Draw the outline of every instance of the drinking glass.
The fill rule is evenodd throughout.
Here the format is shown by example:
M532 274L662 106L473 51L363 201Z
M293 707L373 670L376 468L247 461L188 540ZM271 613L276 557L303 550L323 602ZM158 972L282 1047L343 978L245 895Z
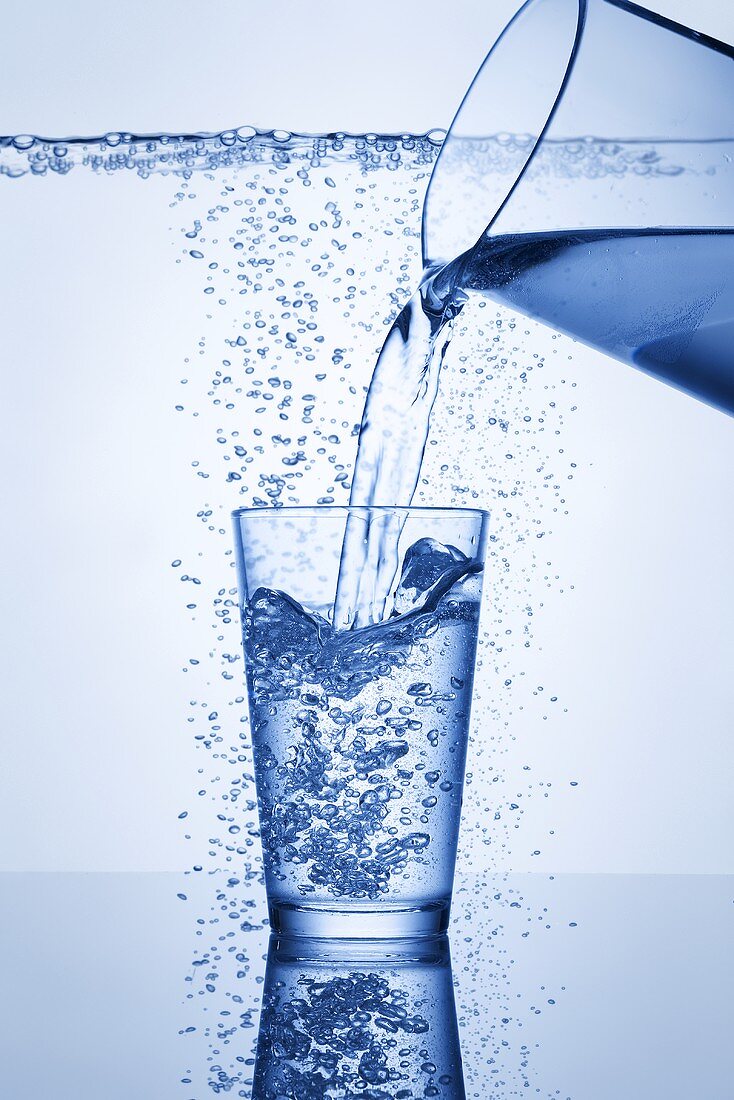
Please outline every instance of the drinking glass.
M446 935L424 940L396 940L388 944L371 942L319 941L272 935L268 956L252 1092L253 1100L270 1100L297 1096L434 1097L438 1100L464 1100L465 1095L448 942Z
M454 282L515 308L730 413L734 413L734 87L734 48L623 0L528 0L490 51L459 108L433 170L423 214L423 258L430 273L449 265Z
M437 934L447 927L460 820L485 549L487 513L471 509L323 507L312 508L242 509L233 513L251 728L268 901L273 930L300 935L357 938L405 937ZM352 534L362 524L364 540L377 523L394 532L396 538L383 540L383 561L362 564L362 585L370 572L393 571L383 618L360 628L334 629L333 613L338 577L350 568L341 554L347 520Z

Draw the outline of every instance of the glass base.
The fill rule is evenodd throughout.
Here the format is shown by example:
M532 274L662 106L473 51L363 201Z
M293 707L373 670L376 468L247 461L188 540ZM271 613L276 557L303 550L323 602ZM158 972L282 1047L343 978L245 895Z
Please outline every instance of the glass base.
M362 908L356 905L326 908L315 905L300 905L275 901L268 903L271 931L284 935L332 939L359 940L407 939L419 937L433 937L445 932L449 923L450 899L445 899L421 905L375 909Z

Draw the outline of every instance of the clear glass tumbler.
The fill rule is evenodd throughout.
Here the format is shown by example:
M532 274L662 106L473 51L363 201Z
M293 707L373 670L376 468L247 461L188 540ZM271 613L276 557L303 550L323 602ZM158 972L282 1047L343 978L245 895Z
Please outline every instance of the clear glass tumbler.
M252 1093L253 1100L279 1100L286 1097L433 1097L439 1100L464 1100L465 1093L447 936L418 941L394 940L389 945L370 942L324 941L272 936L268 957Z
M234 515L244 650L267 893L273 930L297 935L357 938L404 937L435 934L447 928L459 828L484 560L487 513L469 509L322 507L237 510ZM347 520L353 549L355 525L373 548L375 524L385 531L379 563L355 554L363 591L370 573L393 571L379 618L366 626L336 629L332 623L338 578L343 582L350 562L340 563Z

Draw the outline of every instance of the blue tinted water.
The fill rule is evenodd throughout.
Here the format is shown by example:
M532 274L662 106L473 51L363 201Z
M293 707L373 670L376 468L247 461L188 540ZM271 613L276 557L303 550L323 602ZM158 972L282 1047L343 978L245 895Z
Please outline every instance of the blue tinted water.
M275 926L284 928L288 910L317 914L330 909L330 924L319 925L319 934L381 934L377 913L430 908L438 913L437 924L445 926L449 906L461 806L479 612L479 570L474 560L425 538L407 550L393 617L361 629L337 630L323 617L307 611L285 594L260 587L245 607L243 633L267 887Z
M644 230L591 230L483 238L466 260L458 280L464 289L479 291L644 370L729 413L734 415L734 229L652 229Z
M464 1100L465 1095L448 942L443 936L419 948L399 940L377 950L351 943L341 950L323 942L316 946L296 939L282 938L271 941L267 967L251 1100L276 1100L280 1098L363 1097L367 1100L408 1100L412 1096L434 1097L438 1100Z

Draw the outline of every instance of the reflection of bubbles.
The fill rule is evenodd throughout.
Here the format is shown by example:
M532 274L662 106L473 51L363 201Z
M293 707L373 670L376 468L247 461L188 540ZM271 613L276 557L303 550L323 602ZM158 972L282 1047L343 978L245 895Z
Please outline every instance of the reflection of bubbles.
M202 1100L213 1093L257 1100L273 1097L411 1097L469 1097L480 1100L492 1095L507 1100L520 1096L567 1097L544 1032L559 1027L554 1015L565 1002L565 979L578 919L575 889L542 876L460 877L456 884L451 959L445 937L388 943L268 937L265 896L261 885L220 874L189 878L185 890L194 915L197 944L187 976L184 1015L179 1026L182 1042L181 1100Z
M269 949L252 1100L276 1100L282 1096L305 1097L329 1096L383 1098L418 1096L463 1099L464 1089L447 938L430 941L393 941L387 946L353 941L340 944L274 937Z

